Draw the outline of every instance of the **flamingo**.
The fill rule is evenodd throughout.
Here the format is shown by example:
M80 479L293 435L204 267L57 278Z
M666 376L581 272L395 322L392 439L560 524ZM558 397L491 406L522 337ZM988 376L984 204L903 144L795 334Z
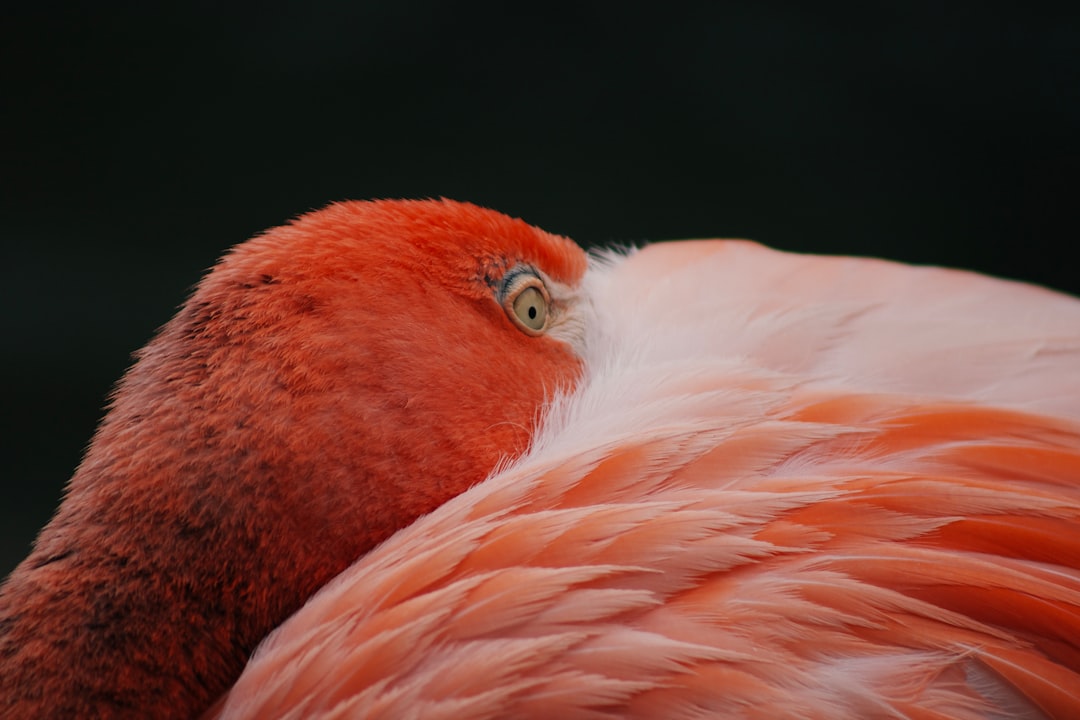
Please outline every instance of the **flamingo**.
M0 591L0 713L3 717L410 718L758 718L1080 718L1080 301L1045 289L956 270L911 267L879 260L787 254L745 241L686 241L587 257L570 242L491 211L451 201L383 201L335 204L238 246L210 273L124 377L56 516Z

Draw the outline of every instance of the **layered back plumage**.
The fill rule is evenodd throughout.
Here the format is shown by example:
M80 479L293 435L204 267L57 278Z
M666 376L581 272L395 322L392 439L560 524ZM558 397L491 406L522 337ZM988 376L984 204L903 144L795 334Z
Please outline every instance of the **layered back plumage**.
M604 256L585 279L590 302L583 383L554 405L527 456L405 529L340 575L264 643L231 693L214 710L215 717L562 718L637 717L943 717L1080 717L1080 301L1038 288L959 272L859 259L788 255L742 241L655 245L628 257Z

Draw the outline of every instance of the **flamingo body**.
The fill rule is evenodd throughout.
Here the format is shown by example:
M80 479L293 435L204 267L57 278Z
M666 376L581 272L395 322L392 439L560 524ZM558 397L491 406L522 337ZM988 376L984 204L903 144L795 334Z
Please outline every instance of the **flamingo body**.
M0 706L10 718L74 712L120 717L200 715L218 718L686 718L705 717L1074 718L1080 707L1080 301L1047 290L960 272L861 259L790 255L735 240L670 243L596 258L584 276L584 257L566 241L471 205L419 202L336 205L240 247L215 269L126 377L59 513L0 592ZM536 331L513 321L520 273L551 297L552 320ZM66 668L62 647L83 651Z
M598 263L585 285L594 303L586 342L586 377L575 393L555 405L528 455L404 530L347 570L266 641L217 711L219 717L543 718L840 717L1076 717L1080 707L1080 302L1041 289L956 271L912 268L879 261L787 255L739 241L666 244Z

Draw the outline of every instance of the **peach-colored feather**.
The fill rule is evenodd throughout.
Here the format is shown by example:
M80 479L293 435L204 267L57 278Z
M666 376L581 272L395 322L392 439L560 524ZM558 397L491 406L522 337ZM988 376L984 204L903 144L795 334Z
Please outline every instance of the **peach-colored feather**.
M788 255L745 242L657 244L630 256L598 259L584 282L593 307L586 329L586 376L572 395L555 400L529 454L390 538L327 586L262 644L239 681L210 714L223 718L587 718L620 717L871 718L1080 717L1080 301L1045 290L956 271L907 267L879 261Z

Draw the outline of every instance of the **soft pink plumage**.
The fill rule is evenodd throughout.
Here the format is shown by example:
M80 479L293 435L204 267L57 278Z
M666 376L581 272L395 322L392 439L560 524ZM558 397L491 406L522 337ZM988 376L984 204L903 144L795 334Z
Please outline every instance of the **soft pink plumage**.
M212 712L220 718L444 718L756 717L861 718L1080 717L1080 301L1041 289L955 271L913 268L879 261L782 254L743 241L655 245L626 259L612 256L595 263L583 287L593 303L586 324L586 377L572 396L557 399L528 455L392 537L342 574L264 642L231 692Z

